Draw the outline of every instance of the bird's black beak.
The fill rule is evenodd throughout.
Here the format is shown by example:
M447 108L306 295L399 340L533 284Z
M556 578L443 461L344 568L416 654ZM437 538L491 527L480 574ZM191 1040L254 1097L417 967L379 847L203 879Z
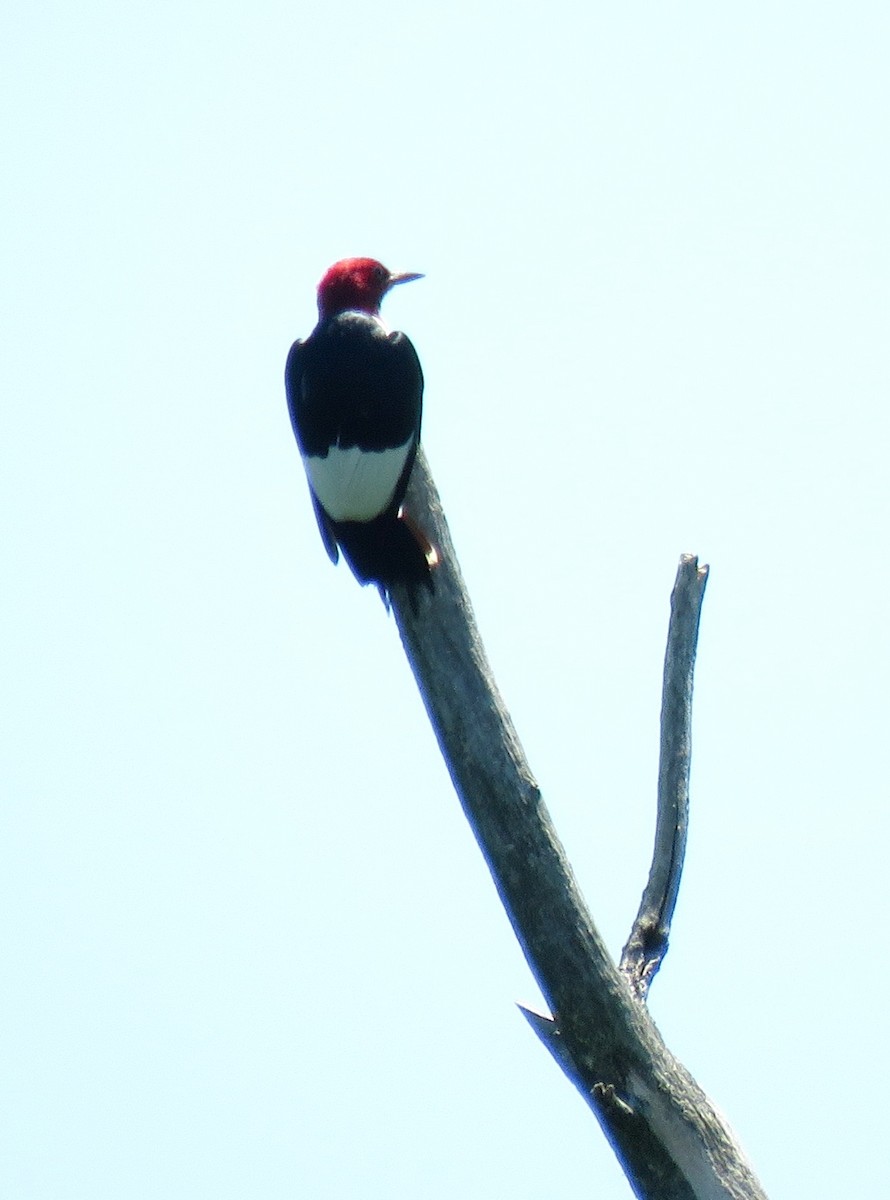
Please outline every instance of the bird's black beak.
M401 272L399 273L390 273L389 280L387 286L387 290L396 285L418 280L425 277L422 273Z

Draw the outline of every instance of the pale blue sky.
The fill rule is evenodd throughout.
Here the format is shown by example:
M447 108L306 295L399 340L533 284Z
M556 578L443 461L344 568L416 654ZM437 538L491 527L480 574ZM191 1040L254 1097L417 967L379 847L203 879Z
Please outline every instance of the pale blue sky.
M622 1199L631 1194L594 1120L511 1006L537 995L441 763L394 629L375 596L329 565L318 537L285 409L282 373L289 342L312 329L316 280L335 258L365 253L428 277L388 298L384 315L415 341L427 375L424 437L499 682L600 928L617 953L643 888L653 830L660 676L670 587L681 551L710 562L696 690L691 835L672 948L650 1002L666 1040L726 1113L772 1196L877 1196L885 1185L887 920L888 434L890 275L890 15L885 4L730 3L364 5L14 3L0 14L2 351L0 370L2 708L0 1193L11 1200L361 1200Z

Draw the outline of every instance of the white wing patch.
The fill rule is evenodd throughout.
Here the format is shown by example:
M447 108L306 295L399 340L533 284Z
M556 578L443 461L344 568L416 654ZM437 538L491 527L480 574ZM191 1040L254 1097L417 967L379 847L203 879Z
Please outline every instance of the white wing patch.
M343 449L338 446L331 447L325 457L305 456L303 460L311 486L325 512L335 521L369 521L381 514L390 503L414 441L413 434L403 445L377 452L362 451L358 446Z

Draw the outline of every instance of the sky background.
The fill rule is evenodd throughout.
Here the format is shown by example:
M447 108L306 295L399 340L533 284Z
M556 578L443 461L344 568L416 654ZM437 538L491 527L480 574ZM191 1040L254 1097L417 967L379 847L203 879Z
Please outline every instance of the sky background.
M539 998L439 757L391 618L323 553L287 418L282 378L289 343L313 328L317 279L336 258L365 254L427 278L388 297L383 315L415 341L427 375L424 438L497 678L601 933L618 954L644 887L653 834L661 674L670 590L682 551L710 562L695 688L691 835L670 953L650 997L662 1035L731 1122L771 1196L877 1196L885 1189L888 781L888 316L890 312L890 12L885 3L455 3L450 4L10 2L0 12L2 167L0 174L0 707L0 1193L11 1200L625 1199L631 1193L594 1119L513 1007Z

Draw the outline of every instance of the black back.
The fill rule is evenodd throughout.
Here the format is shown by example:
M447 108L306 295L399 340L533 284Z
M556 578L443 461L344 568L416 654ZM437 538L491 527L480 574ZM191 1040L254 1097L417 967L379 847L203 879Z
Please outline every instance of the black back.
M423 376L419 360L410 340L400 332L389 333L379 320L363 312L342 312L320 323L307 340L294 343L289 354L285 376L288 404L294 431L303 455L324 456L332 445L377 450L404 445L411 435L419 442L422 411Z

